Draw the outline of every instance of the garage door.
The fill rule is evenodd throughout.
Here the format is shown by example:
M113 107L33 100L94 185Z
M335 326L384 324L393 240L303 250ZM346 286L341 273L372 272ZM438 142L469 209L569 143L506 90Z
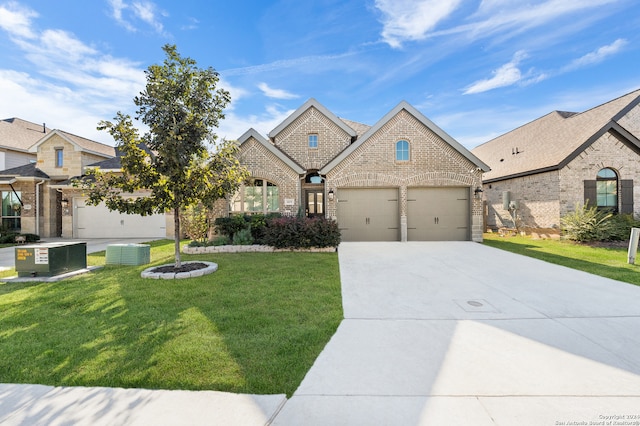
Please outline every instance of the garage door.
M343 241L399 241L399 217L398 190L393 188L373 188L371 189L339 189L337 195L337 217Z
M470 207L469 188L459 187L439 187L437 188L408 188L407 207L407 237L409 241L465 241L470 239L469 224L470 220L469 211Z
M166 236L166 230L165 215L160 215L144 216L123 214L116 211L109 211L107 207L103 204L96 206L85 205L86 199L78 198L73 200L74 210L74 228L73 232L74 238L162 238Z

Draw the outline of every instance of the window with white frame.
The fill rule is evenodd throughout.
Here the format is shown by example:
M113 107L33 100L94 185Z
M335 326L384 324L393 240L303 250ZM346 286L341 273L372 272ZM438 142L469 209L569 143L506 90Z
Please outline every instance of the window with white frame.
M279 193L278 186L271 182L261 179L253 179L246 184L241 186L234 196L230 199L230 211L236 213L267 213L279 211Z
M396 142L395 156L396 160L397 161L409 161L409 142L405 140L400 140Z
M318 135L316 134L309 134L308 137L308 147L311 148L318 148Z

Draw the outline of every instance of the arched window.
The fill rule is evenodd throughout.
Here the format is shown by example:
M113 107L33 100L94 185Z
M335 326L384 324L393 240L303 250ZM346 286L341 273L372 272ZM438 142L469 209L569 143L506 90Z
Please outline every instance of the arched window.
M396 161L409 161L409 142L405 140L399 140L396 144Z
M253 213L266 213L279 211L279 193L277 185L271 182L261 179L252 179L246 184L241 186L237 193L230 199L230 207L232 212Z
M596 180L596 190L597 204L598 208L609 209L617 211L618 205L618 177L616 172L609 168L603 168L598 172Z

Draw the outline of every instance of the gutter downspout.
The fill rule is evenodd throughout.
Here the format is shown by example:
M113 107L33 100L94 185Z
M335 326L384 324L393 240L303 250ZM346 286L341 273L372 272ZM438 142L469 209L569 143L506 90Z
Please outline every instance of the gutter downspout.
M44 179L37 183L36 184L36 200L35 221L35 234L39 236L40 234L39 230L40 228L39 224L40 222L40 218L39 214L40 208L40 185L42 185L45 181Z

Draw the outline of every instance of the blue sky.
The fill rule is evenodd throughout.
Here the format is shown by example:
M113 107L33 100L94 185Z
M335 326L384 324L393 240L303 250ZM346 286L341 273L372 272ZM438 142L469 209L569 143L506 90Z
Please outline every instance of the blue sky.
M554 110L581 111L640 88L640 2L633 0L272 0L199 1L139 0L0 0L0 118L19 117L113 145L108 134L95 130L99 120L114 118L116 112L136 113L132 100L145 86L144 71L151 64L164 61L163 44L176 44L181 54L195 59L200 67L213 67L221 74L221 86L231 91L232 101L217 134L233 140L252 127L265 135L311 96L340 117L372 125L402 100L408 101L468 149Z

